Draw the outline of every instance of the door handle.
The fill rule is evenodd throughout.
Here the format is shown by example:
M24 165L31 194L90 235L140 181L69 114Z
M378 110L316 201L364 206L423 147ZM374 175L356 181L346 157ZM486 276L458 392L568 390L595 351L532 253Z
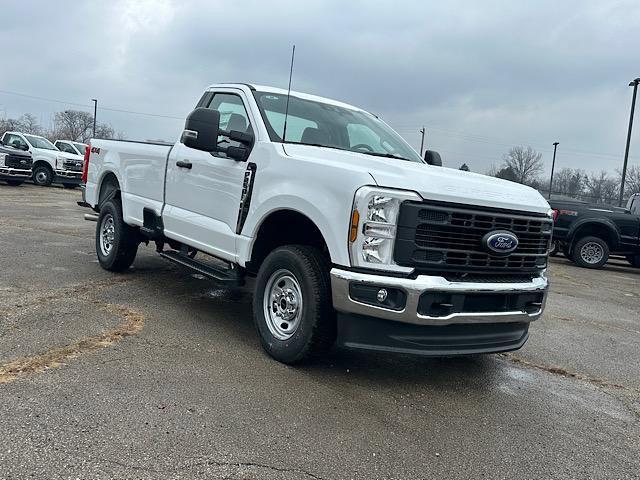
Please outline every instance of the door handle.
M187 161L177 161L176 164L179 168L182 168L191 169L193 165L192 164L191 162Z

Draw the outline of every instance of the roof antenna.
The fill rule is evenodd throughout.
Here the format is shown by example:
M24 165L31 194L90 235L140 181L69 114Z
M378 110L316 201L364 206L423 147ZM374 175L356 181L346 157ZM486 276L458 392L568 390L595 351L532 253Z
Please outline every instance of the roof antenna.
M287 99L285 112L284 127L283 132L282 143L286 143L286 136L287 122L288 114L289 102L291 87L293 67L294 63L295 51L295 43L292 49L292 53L290 69L289 83L288 88L287 95Z

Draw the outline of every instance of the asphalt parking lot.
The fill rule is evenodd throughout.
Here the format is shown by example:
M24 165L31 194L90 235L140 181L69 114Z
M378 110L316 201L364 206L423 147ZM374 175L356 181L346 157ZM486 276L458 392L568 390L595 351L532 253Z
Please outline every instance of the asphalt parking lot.
M640 270L618 262L601 271L582 270L560 257L550 267L552 286L545 317L532 325L530 340L522 350L510 354L451 359L429 359L336 351L321 363L294 369L277 363L262 353L251 321L250 288L225 290L159 258L151 247L141 247L133 269L120 276L101 270L94 255L94 224L83 220L84 209L76 206L80 192L26 185L16 189L0 184L0 478L237 479L599 478L640 479Z

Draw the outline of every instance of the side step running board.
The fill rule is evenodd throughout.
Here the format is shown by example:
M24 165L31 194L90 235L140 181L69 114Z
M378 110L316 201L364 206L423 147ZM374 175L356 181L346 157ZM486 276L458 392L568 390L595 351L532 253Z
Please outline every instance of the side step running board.
M168 251L158 252L162 257L173 262L195 271L222 284L229 286L240 286L244 284L244 278L241 270L237 268L222 268L190 258L186 255L176 251Z

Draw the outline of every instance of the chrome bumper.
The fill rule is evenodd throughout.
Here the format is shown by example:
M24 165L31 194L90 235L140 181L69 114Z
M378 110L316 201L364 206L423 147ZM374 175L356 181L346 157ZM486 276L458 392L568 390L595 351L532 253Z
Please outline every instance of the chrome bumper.
M28 178L33 174L31 169L26 170L22 169L18 169L11 167L0 167L0 176L4 176L22 178Z
M548 281L545 276L537 277L526 283L492 283L452 282L442 277L436 276L420 275L415 279L402 278L354 272L333 267L330 273L331 279L333 306L339 312L360 315L418 325L430 325L439 326L455 324L529 322L538 319L543 311L547 296ZM544 299L538 311L530 313L524 311L488 312L458 312L443 316L431 316L421 315L418 311L418 306L421 295L428 291L464 294L483 293L544 293ZM350 297L350 283L356 283L374 286L380 288L398 288L406 293L406 305L401 311L360 302Z
M82 176L82 172L81 171L61 170L55 170L55 175L58 177L81 180Z

